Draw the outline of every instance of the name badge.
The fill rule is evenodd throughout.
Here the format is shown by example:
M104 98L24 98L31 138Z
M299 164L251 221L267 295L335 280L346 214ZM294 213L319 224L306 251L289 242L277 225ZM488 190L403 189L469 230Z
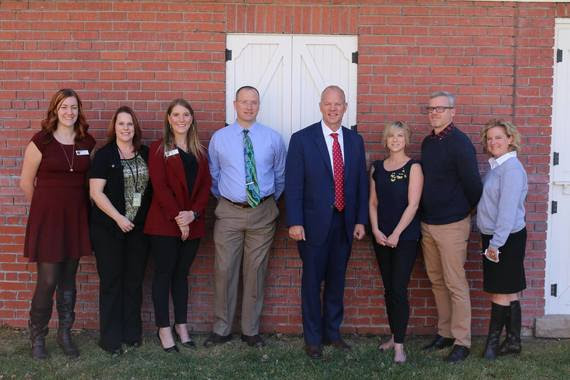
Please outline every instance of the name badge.
M133 199L132 203L133 207L139 207L141 206L142 198L142 194L138 192L137 192L133 194Z
M163 154L167 157L174 156L176 154L178 154L178 149L173 149Z
M76 150L76 155L78 156L82 156L89 155L89 151L84 149L85 150Z

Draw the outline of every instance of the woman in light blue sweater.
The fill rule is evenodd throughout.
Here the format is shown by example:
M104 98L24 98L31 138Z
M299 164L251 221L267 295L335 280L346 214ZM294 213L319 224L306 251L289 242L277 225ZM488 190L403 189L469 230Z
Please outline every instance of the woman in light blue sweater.
M493 360L499 355L521 352L520 332L521 328L521 309L517 294L526 288L524 265L525 249L527 234L525 224L525 210L524 205L528 189L527 173L516 156L520 146L520 134L512 123L501 120L490 120L481 131L483 149L492 157L489 159L490 169L484 178L483 193L477 208L477 225L481 233L483 253L483 266L484 290L490 293L492 305L489 332L483 356L487 359ZM504 325L508 334L499 348L499 340Z

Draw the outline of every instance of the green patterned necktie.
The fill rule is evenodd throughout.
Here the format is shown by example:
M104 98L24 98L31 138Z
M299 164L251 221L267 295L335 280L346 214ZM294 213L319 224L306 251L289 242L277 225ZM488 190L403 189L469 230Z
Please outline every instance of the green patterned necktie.
M252 143L250 138L248 134L249 130L244 128L243 132L244 158L245 163L246 183L247 202L252 208L258 206L261 198L258 184L254 153Z

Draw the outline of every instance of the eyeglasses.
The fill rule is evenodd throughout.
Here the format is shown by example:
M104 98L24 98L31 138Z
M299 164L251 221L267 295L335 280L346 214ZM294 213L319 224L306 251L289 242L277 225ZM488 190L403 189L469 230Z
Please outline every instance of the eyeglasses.
M455 107L449 106L438 106L434 107L428 106L424 109L426 109L427 113L431 113L435 111L437 113L442 113L449 109L453 109Z

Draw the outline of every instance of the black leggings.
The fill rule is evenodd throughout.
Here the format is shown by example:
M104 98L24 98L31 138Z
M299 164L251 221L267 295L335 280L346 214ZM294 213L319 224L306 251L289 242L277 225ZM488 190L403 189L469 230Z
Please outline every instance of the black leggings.
M163 236L151 236L150 240L151 244L151 254L154 260L154 276L152 286L152 296L155 313L155 323L157 327L166 327L170 326L169 315L169 293L171 293L173 301L175 324L183 324L187 322L188 299L188 282L187 280L189 269L196 255L199 244L199 239L187 240L183 242L180 238Z
M411 274L418 252L418 241L400 241L396 248L390 248L385 246L381 246L374 242L374 248L379 266L385 290L385 303L390 329L393 335L395 343L404 343L409 316L408 289L407 289Z
M51 309L53 302L53 296L57 287L59 291L68 290L75 290L75 281L79 260L68 260L63 262L55 263L37 262L37 281L36 286L32 300L32 308L46 310Z

